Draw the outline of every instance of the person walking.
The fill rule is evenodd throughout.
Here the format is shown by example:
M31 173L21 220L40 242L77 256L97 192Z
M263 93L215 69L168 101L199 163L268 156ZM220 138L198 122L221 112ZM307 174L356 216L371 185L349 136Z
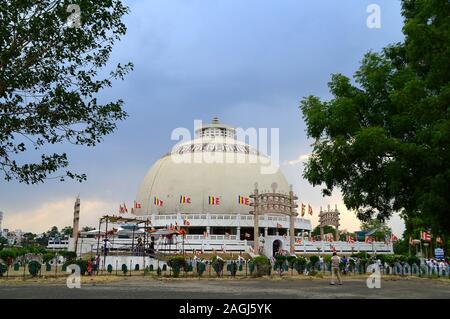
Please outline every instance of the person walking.
M93 260L95 259L91 258L88 262L87 267L87 272L89 276L92 276L93 268Z
M338 280L338 284L341 285L342 285L341 275L340 272L340 267L339 269L341 259L340 259L339 255L338 257L335 251L331 259L332 269L332 276L330 284L333 285L335 285L334 277L336 276Z

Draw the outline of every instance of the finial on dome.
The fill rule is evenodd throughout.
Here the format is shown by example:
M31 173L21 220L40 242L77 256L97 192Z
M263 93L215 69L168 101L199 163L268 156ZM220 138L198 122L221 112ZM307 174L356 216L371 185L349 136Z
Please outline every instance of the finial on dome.
M273 193L275 193L277 188L278 188L278 184L275 182L274 181L271 185L271 190L272 188Z
M212 120L212 124L219 124L220 122L218 117L214 117Z

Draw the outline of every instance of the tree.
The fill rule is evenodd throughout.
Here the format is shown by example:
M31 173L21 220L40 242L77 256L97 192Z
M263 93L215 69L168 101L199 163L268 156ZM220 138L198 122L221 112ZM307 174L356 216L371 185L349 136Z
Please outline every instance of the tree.
M92 230L96 230L95 229L94 227L86 226L82 228L82 231L87 232Z
M77 145L94 146L116 129L116 122L126 118L122 100L101 103L98 99L99 93L104 89L111 86L114 79L121 79L134 67L130 63L123 65L119 64L109 73L104 69L109 59L114 43L126 33L126 28L120 19L129 11L120 0L3 0L0 6L0 96L0 174L7 180L15 180L26 183L40 183L49 178L70 178L82 181L86 179L86 175L68 171L54 175L69 164L67 153L45 152L34 162L28 154L26 160L19 156L30 150L38 151L53 144L66 143Z
M61 235L64 237L65 236L71 236L73 232L73 227L69 226L64 227L61 231Z
M334 235L336 231L335 230L332 226L326 225L328 226L324 226L324 234L326 234L330 233ZM316 226L311 233L311 236L319 236L321 234L320 231L320 226Z
M1 250L6 246L8 245L8 240L5 238L1 236L0 237L0 250Z
M314 185L324 185L323 194L328 196L336 188L340 188L346 208L355 210L359 219L365 221L376 218L383 222L395 212L400 212L405 221L418 217L436 233L450 233L450 138L449 100L450 96L450 18L450 2L437 0L402 0L402 11L405 21L404 27L405 41L387 47L379 53L370 52L365 55L359 69L354 76L354 83L344 75L336 74L332 76L329 87L333 97L330 101L321 101L318 97L310 96L302 99L300 107L307 126L307 135L314 140L312 155L306 164L303 176Z
M37 235L30 232L26 232L28 233L24 233L22 237L23 237L22 244L24 246L28 246L34 244L36 242L35 240L37 236Z
M366 221L361 224L361 230L364 231L368 232L374 230L383 234L391 234L392 232L391 228L384 222L381 221L377 219L373 219Z
M46 233L46 237L60 237L60 233L58 229L59 228L55 226L51 226L53 227L48 231Z

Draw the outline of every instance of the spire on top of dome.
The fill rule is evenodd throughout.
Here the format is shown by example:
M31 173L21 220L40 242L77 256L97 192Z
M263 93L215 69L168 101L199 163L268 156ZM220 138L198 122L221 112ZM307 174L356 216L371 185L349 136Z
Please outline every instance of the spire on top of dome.
M212 124L220 124L219 118L218 117L214 117L212 120Z
M218 137L235 138L236 129L228 125L220 123L220 121L218 117L214 117L211 123L202 125L196 131L197 136L200 137L212 137L210 138Z

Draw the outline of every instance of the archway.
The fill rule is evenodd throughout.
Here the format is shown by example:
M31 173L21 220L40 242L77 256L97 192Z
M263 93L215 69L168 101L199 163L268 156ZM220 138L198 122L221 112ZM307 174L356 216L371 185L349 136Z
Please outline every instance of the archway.
M273 256L275 256L279 251L282 246L282 245L281 241L277 239L273 243Z

